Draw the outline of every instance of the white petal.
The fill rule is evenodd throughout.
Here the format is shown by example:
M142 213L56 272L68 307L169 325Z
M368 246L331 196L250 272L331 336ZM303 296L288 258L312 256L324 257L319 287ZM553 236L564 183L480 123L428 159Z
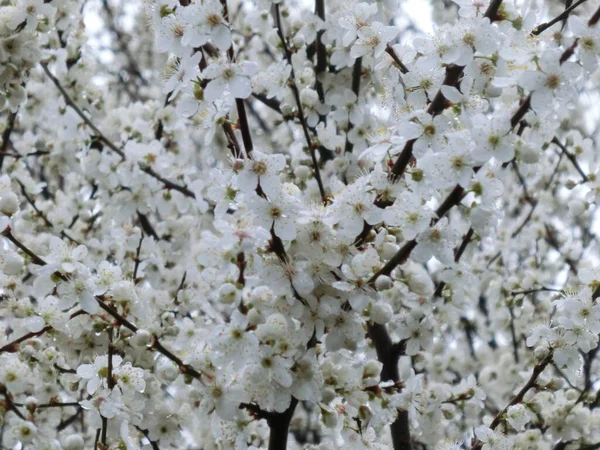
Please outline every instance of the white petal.
M87 291L80 295L80 300L79 302L82 309L86 312L90 314L94 314L94 313L98 312L99 308L98 304L95 298Z
M293 219L287 218L283 218L276 221L274 227L275 234L281 239L285 241L289 241L293 240L296 236L296 231Z
M204 97L206 101L212 102L222 97L223 93L226 83L222 78L216 78L209 82L204 91Z
M249 97L252 93L252 84L249 78L242 76L237 75L229 83L229 88L230 92L234 97L239 98L245 98Z
M224 25L220 25L213 31L212 36L214 42L217 47L221 50L228 50L231 45L231 32L229 28Z

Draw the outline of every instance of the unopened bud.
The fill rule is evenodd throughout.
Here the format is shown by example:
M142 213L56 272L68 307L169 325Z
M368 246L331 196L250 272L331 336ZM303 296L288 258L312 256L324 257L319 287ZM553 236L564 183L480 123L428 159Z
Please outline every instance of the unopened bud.
M381 275L376 279L375 284L376 289L379 291L390 289L393 285L393 281L390 277L385 275Z
M370 312L370 316L372 320L376 323L381 325L385 324L389 322L393 315L393 310L391 306L387 303L380 301L373 305Z
M81 435L77 434L75 434L67 437L64 442L64 449L67 450L83 450L84 448L84 441Z
M130 342L135 346L142 347L151 345L153 341L153 337L149 331L143 329L139 329L134 336L133 335Z
M0 212L5 215L9 217L16 213L19 209L19 201L17 196L12 192L5 192L0 199Z

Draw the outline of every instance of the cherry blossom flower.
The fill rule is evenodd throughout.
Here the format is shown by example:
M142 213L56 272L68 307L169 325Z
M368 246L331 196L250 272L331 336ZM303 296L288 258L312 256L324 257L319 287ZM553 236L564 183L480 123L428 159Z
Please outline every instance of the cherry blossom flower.
M201 73L204 77L210 79L204 91L204 98L208 101L214 101L220 98L225 91L236 98L247 98L252 92L252 85L249 77L256 72L256 65L247 61L238 64L220 61L211 64Z
M363 57L373 51L376 58L382 55L387 45L398 33L398 28L391 26L385 26L378 22L373 22L371 25L360 27L357 32L358 37L351 49L351 56L355 58Z

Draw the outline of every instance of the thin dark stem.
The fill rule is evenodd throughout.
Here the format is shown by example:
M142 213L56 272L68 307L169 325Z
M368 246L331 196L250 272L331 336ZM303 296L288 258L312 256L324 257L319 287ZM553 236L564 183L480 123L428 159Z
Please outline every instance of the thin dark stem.
M556 17L550 21L539 25L530 33L533 35L539 35L547 29L551 27L555 24L567 18L571 12L580 5L586 2L588 0L579 0Z
M564 292L560 289L556 289L550 288L541 287L543 288L539 288L522 291L513 291L512 290L511 295L528 295L532 293L543 292L557 292L559 293Z
M518 346L519 342L516 333L514 321L515 321L514 311L512 306L509 306L510 322L510 327L513 349L513 356L516 364L519 364L519 359Z
M139 221L140 226L141 225L143 232L150 236L151 236L157 241L161 240L151 223L147 215L143 214L138 211L137 212L138 219Z
M294 96L298 110L298 114L311 157L314 171L314 175L317 182L323 203L326 204L327 201L318 163L316 157L316 150L317 146L312 142L309 131L308 125L304 116L302 104L300 97L298 88L296 84L294 71L292 63L292 56L283 33L280 11L280 6L278 2L273 5L273 13L276 24L278 35L282 44L287 61L292 66L290 76L290 82L289 84Z
M362 66L362 57L356 59L353 67L352 86L352 90L357 98L357 105L359 100L360 85ZM353 144L349 140L348 133L352 130L353 126L348 116L348 128L346 136L345 153L352 152L353 148Z
M5 400L6 408L7 410L12 411L21 419L23 420L27 420L25 417L19 410L15 404L12 400L10 393L9 393L4 385L0 385L0 395L3 395Z
M324 33L324 30L320 30L317 34L317 63L315 68L316 76L316 81L315 86L321 103L324 103L325 99L322 83L320 78L327 68L327 53L326 48L322 41L322 37ZM321 20L325 21L325 0L315 0L315 13Z
M125 161L125 153L120 149L97 128L94 124L79 107L73 100L63 87L57 78L52 75L46 63L41 63L41 65L47 75L61 93L66 103L73 108L78 115L93 131L98 139L105 145L120 156ZM149 167L146 167L141 169L141 170L162 182L167 188L179 191L186 196L194 198L196 197L190 190L183 186L181 186L162 177Z
M239 124L242 135L242 141L243 141L247 156L250 157L253 150L253 145L249 126L244 103L243 99L236 98L236 105L238 113Z
M388 44L386 47L386 53L388 53L392 58L398 68L402 74L405 74L409 72L408 68L404 65L402 61L401 61L391 45L392 44Z
M155 350L162 354L175 363L179 368L181 373L189 376L193 378L201 379L203 376L207 378L212 379L211 375L205 373L201 373L196 370L190 365L184 363L181 359L165 348L156 336L154 336L154 343L150 348ZM127 319L120 314L114 307L106 303L101 296L96 296L95 298L100 308L109 314L117 323L135 333L139 330L137 327ZM16 246L24 251L31 257L34 264L45 266L46 262L26 247L12 235L9 228L2 234L8 237ZM60 277L63 281L68 281L67 277L59 272L54 273ZM78 311L70 316L80 315Z
M112 343L113 337L113 329L109 327L108 332L108 353L107 382L109 390L112 391L115 384L113 377L113 362L112 360L114 351ZM108 419L101 415L102 423L101 442L105 447L107 443L107 437Z
M136 76L144 86L148 86L148 82L142 74L140 69L127 44L125 34L117 28L115 18L113 12L108 3L108 0L103 0L102 2L105 11L108 17L108 28L116 35L116 42L120 48L120 51L127 57L129 68L129 72Z
M124 159L125 159L124 152L120 149L102 133L72 99L63 87L59 81L50 71L46 63L42 62L41 65L47 75L61 93L67 105L74 109L81 119L92 129L99 140Z
M544 370L553 359L553 350L550 350L547 356L535 366L529 379L523 387L512 399L495 417L489 426L489 428L493 430L498 427L503 420L506 413L511 406L521 403L528 391L536 386L538 378ZM471 448L471 450L481 450L483 443L478 440Z
M161 450L156 442L151 440L149 436L149 431L145 429L139 428L141 427L136 426L137 429L141 431L149 442L153 450Z
M46 263L43 259L39 257L33 252L19 241L13 235L10 227L7 227L2 234L4 236L18 248L30 257L33 263L37 265L46 265Z
M587 176L579 164L575 155L568 151L568 149L557 139L559 138L554 137L551 142L558 146L565 155L571 162L583 179L584 182L588 182L589 180Z
M83 413L83 409L79 408L77 412L69 417L63 421L60 422L56 428L57 431L62 431L76 421L79 416Z
M0 171L1 171L3 164L5 154L6 155L10 141L10 137L14 129L16 121L17 113L15 110L15 112L11 112L8 116L7 124L3 132L1 137L2 141L0 148Z
M474 234L474 229L471 227L465 235L459 247L455 248L455 257L454 259L455 263L458 263L463 254L472 238ZM434 298L441 297L443 291L446 285L445 281L441 281L438 285L433 295Z
M600 20L600 6L588 21L588 26L591 27L595 26Z
M187 197L195 198L195 194L185 186L181 186L171 181L164 178L157 173L150 167L144 167L140 170L150 175L160 181L164 184L166 188L178 191Z

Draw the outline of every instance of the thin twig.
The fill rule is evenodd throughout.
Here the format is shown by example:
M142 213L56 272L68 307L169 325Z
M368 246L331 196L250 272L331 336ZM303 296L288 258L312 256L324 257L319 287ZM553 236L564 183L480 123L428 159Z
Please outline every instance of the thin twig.
M290 80L289 86L292 90L298 110L298 115L309 150L311 156L315 178L317 182L323 203L326 204L327 200L320 172L320 169L316 159L316 146L312 141L304 114L298 88L296 84L294 71L292 61L292 56L283 33L280 11L280 4L276 2L273 6L273 13L276 25L278 35L283 47L286 59L291 67Z
M586 2L588 0L580 0L574 4L570 7L566 9L560 14L556 17L550 21L539 25L530 33L533 35L538 35L555 24L567 18L571 12L580 5Z

